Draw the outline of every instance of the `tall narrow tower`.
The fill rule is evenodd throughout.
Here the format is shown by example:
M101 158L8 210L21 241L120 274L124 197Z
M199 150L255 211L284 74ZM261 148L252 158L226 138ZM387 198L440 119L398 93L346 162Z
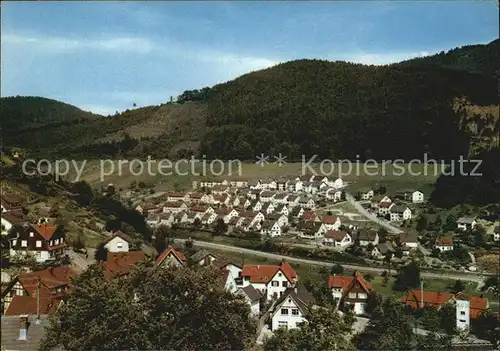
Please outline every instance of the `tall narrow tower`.
M458 330L465 330L469 328L470 326L470 302L464 298L457 298L456 303L456 326Z

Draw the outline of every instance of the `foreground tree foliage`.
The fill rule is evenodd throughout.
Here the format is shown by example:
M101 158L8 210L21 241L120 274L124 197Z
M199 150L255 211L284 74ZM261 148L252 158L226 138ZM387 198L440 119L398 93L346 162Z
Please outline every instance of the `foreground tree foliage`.
M95 264L75 280L75 291L52 318L41 348L47 350L58 346L69 350L126 350L137 349L214 350L242 350L251 344L255 336L256 324L249 317L250 310L244 301L225 290L220 279L220 271L207 268L195 270L187 269L153 269L144 265L139 265L130 278L119 278L109 281L104 278L102 269Z
M307 322L303 324L300 328L288 330L284 329L280 329L275 332L273 336L264 343L264 351L307 350L315 351L326 350L353 350L355 349L349 339L349 335L353 321L350 316L342 317L332 308L323 308L313 308L307 318Z

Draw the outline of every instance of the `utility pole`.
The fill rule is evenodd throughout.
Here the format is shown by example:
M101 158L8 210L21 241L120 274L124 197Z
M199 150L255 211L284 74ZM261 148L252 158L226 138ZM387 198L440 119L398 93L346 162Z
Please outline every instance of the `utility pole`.
M36 324L39 324L40 322L40 278L38 278L37 281L37 315Z
M419 307L423 308L424 306L423 290L423 282L424 282L422 278L420 284L421 296L421 300L420 302L421 306Z

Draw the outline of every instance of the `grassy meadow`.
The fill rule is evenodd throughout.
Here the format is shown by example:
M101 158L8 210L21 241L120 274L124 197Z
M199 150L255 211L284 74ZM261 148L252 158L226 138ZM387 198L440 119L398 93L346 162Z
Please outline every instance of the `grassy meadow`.
M162 176L158 169L158 164L151 162L150 173L144 158L143 163L143 172L139 172L141 167L137 160L131 165L123 162L119 168L119 161L108 161L90 160L85 163L81 178L95 187L112 183L119 187L124 188L128 187L132 181L141 182L154 186L157 191L190 189L193 181L200 181L206 179L221 179L234 180L238 179L251 180L285 177L289 178L311 172L309 168L300 163L288 163L281 166L276 164L267 164L263 166L253 163L240 163L235 161L223 163L213 163L206 161L205 167L201 162L193 165L182 162L177 165L173 161L170 168L164 168ZM386 186L389 194L403 188L414 188L423 191L426 195L430 194L434 183L438 176L439 172L434 172L433 165L405 164L398 165L386 164L373 165L364 163L342 164L335 164L332 170L331 164L322 166L317 163L310 166L319 176L323 175L332 178L336 178L340 175L342 179L351 183L350 190L355 191L360 188L381 185ZM73 166L66 178L73 181L77 173Z

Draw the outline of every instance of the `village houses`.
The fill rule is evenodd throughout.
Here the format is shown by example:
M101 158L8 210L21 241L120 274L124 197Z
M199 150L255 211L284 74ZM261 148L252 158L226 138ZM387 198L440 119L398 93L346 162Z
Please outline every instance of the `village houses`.
M324 239L323 241L324 245L337 247L341 248L346 247L352 244L352 238L350 234L348 232L340 230L328 230L324 235Z
M328 280L328 285L332 292L332 294L337 303L345 309L350 308L357 315L361 315L365 314L365 310L368 297L368 294L373 290L371 284L365 280L365 279L359 272L355 272L352 276L346 276L338 275L330 276Z
M279 299L276 302L273 309L270 313L271 317L271 330L275 331L280 328L289 329L294 329L300 327L300 325L306 321L306 317L310 310L310 309L314 307L314 298L307 290L303 284L300 281L296 284L286 289Z
M126 252L130 251L130 247L132 243L132 239L127 235L120 231L117 231L110 237L103 242L104 246L108 251L109 252Z
M279 298L285 291L288 287L294 285L298 280L298 275L288 263L282 262L279 266L273 265L244 265L241 274L243 279L242 284L242 288L251 285L263 295L267 301Z
M440 252L444 252L453 250L453 238L450 236L445 236L437 239L435 243L434 248L439 250Z
M10 248L10 257L20 256L33 255L37 262L44 262L51 259L55 259L62 256L67 247L65 240L66 236L64 230L59 226L53 224L44 223L36 225L33 225L23 228L17 233L17 237L9 239L11 243Z

